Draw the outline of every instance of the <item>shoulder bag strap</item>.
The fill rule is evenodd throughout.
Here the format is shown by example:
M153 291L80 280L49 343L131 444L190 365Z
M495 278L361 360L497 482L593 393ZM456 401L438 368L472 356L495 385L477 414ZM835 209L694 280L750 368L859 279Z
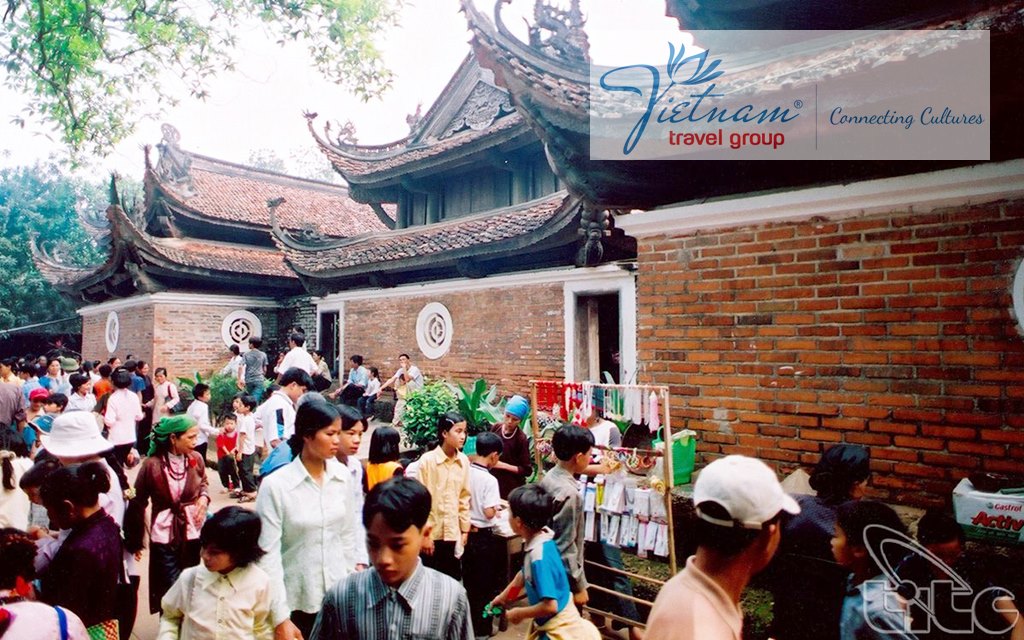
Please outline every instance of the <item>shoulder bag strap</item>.
M59 635L60 640L68 640L69 635L68 632L68 626L66 614L60 606L55 607L55 609L57 614L59 627L60 637Z

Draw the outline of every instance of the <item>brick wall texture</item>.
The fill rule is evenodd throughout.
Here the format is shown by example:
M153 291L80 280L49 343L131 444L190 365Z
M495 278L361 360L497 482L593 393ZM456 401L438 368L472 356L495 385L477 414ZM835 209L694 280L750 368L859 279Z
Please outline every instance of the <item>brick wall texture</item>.
M407 352L428 378L442 377L468 384L481 376L490 384L497 384L500 395L529 392L529 379L548 378L562 379L564 368L563 294L561 284L516 287L512 289L498 288L425 297L349 301L345 303L344 338L345 359L354 354L364 355L366 365L380 367L382 379L386 379L398 368L398 353ZM428 360L421 354L416 339L416 323L419 312L428 302L441 302L451 313L454 329L453 341L448 353L440 359Z
M1012 314L1011 290L1014 273L1024 254L1024 201L920 214L887 214L837 221L814 221L641 239L639 247L638 296L638 345L642 381L671 385L673 426L698 430L701 461L732 453L759 456L786 471L816 462L823 447L842 441L870 447L874 472L870 490L879 497L909 504L943 503L958 480L973 471L1020 472L1024 467L1024 343Z
M83 338L82 354L84 359L100 360L104 362L115 355L123 359L130 354L137 359L152 362L154 353L154 308L150 305L117 311L120 329L117 347L114 353L108 352L105 339L105 331L108 314L104 312L83 318Z

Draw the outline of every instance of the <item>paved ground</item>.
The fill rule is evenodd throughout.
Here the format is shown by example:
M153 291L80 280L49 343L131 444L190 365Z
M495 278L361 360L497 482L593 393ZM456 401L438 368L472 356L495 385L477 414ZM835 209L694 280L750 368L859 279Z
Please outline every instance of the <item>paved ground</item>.
M142 581L140 588L140 606L132 638L139 640L152 640L156 638L159 625L158 615L148 613L147 599L148 587L146 575L148 570L148 555L144 555L141 565ZM214 511L237 502L229 498L220 483L219 477L214 469L208 469L208 476L210 485L211 509ZM526 624L510 628L506 631L493 636L494 640L520 640L526 636ZM358 456L364 459L368 453L369 441L369 433L363 439ZM134 482L134 473L130 473L131 478ZM253 507L252 503L243 506ZM371 432L375 425L371 423Z

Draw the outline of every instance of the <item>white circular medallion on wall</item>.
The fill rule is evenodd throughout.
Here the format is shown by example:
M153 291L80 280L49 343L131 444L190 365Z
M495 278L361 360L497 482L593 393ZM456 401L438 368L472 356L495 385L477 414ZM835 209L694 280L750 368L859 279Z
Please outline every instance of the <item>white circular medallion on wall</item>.
M1024 259L1018 265L1012 288L1012 294L1013 306L1019 329L1024 336Z
M426 304L417 316L416 335L419 348L425 357L429 359L439 359L448 352L452 341L454 330L452 318L448 309L441 303L434 302Z
M110 311L107 316L104 335L106 346L109 354L113 354L117 348L119 340L119 318L116 311Z
M233 344L238 345L243 352L248 350L248 340L253 337L262 337L262 323L256 315L246 310L236 310L228 314L222 322L221 333L225 345L229 347Z

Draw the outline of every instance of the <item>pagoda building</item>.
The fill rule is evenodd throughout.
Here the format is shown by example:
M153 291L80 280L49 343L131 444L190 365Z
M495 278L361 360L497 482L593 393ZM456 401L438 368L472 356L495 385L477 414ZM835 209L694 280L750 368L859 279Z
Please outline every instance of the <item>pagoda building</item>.
M616 378L633 376L636 363L632 320L635 243L615 228L611 215L585 206L553 172L535 131L510 100L509 94L472 54L465 59L433 105L421 116L410 117L411 134L390 144L370 146L354 143L351 127L317 129L312 115L308 126L318 146L349 186L350 197L380 212L390 206L396 214L390 228L364 235L339 239L298 236L274 220L274 237L288 264L314 296L323 336L333 328L341 354L362 354L381 366L382 373L394 369L398 353L409 352L429 376L468 381L482 376L508 393L523 391L532 377L597 377L607 370Z
M538 0L527 43L504 25L501 0L491 17L464 0L473 51L544 145L545 154L562 185L587 208L614 211L615 227L637 241L635 322L638 381L672 387L672 427L695 429L702 463L726 454L746 454L770 461L784 472L815 463L824 447L841 442L869 446L872 458L871 495L920 506L944 504L957 481L973 472L1020 472L1024 459L1024 169L1020 112L1024 102L1024 31L1019 2L838 3L773 0L767 2L666 0L667 15L678 17L681 29L876 29L987 30L991 42L990 161L765 161L591 160L591 117L609 106L591 103L589 66L578 0L565 10ZM912 32L896 32L826 55L809 48L782 64L770 55L733 73L752 91L844 81L866 68L907 65L935 50L911 48Z
M219 370L227 360L227 346L238 343L244 351L250 336L266 337L269 347L281 346L278 331L296 323L315 330L308 294L272 240L268 200L284 199L276 209L277 224L295 235L310 234L337 239L382 230L386 225L371 208L352 201L344 187L273 173L198 155L181 149L177 130L165 124L157 164L153 165L147 148L143 203L126 203L112 178L110 203L105 216L85 220L86 228L107 253L104 263L87 268L68 267L50 247L34 247L36 263L43 276L62 292L88 304L78 310L83 320L83 357L105 361L114 355L131 356L168 369L172 376Z

